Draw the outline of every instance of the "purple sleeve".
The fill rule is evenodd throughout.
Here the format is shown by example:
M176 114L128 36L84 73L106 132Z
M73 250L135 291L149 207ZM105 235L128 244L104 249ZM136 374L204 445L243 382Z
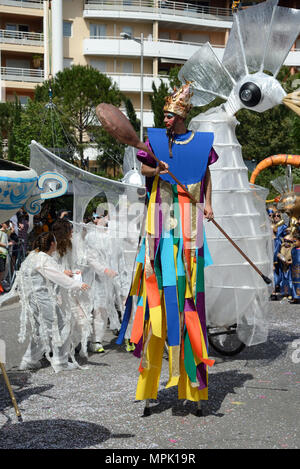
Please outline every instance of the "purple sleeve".
M210 153L209 152L208 162L208 166L214 163L218 160L219 157L215 151L213 147L212 146Z
M138 160L142 163L148 166L155 168L157 164L153 157L148 153L146 151L140 150L139 150L136 155ZM151 150L149 139L147 139L145 143L147 147Z

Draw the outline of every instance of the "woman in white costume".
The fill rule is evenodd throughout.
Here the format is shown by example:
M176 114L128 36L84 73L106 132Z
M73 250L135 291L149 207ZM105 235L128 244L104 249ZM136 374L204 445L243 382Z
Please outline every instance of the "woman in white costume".
M93 270L95 274L92 287L93 309L93 332L90 340L89 349L92 352L103 353L104 349L102 343L106 328L108 319L110 320L110 329L120 329L120 324L117 309L121 310L123 306L122 297L123 292L120 284L123 278L122 258L119 254L119 250L115 239L112 238L109 229L101 225L101 220L100 224L88 227L88 232L85 238L87 250L87 263Z
M40 235L34 243L34 249L23 262L20 269L17 273L14 289L18 291L22 308L21 313L21 326L19 336L19 342L25 342L27 322L31 324L31 335L29 344L20 364L20 370L33 369L38 369L41 365L40 361L45 353L55 372L72 369L77 365L67 362L70 355L70 329L65 320L64 315L57 301L55 292L57 284L69 291L88 290L88 285L77 279L71 278L61 271L61 268L51 256L55 252L57 244L53 233L47 232Z
M80 355L87 357L87 340L91 332L91 298L87 292L73 293L62 287L57 287L57 298L64 315L66 323L70 326L71 342L71 346L75 352L75 347L81 344ZM58 219L52 226L52 230L57 242L57 248L53 255L54 258L61 267L62 271L71 278L83 278L82 269L77 251L77 245L73 246L73 226L68 220L62 219Z

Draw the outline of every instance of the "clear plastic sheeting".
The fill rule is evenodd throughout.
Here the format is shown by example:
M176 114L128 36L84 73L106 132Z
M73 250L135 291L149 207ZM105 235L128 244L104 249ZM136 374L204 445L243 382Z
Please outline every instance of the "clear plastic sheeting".
M128 145L125 149L123 160L123 173L124 175L130 171L133 170L140 170L141 168L141 163L138 159L137 161L136 155L138 150L136 148L129 146Z
M272 21L273 12L278 2L273 0L268 1L247 9L241 10L235 18L240 34L240 38L243 44L243 47L248 73L256 72L264 69L263 65L265 53L265 48L268 44L269 32L273 25L276 26Z
M69 193L73 193L74 197L73 210L73 220L76 222L82 222L85 211L88 204L94 197L100 194L105 194L107 203L111 210L110 216L113 218L118 217L124 221L125 218L130 225L130 232L133 228L130 223L136 217L138 212L143 210L145 191L141 186L135 186L104 178L83 170L63 160L54 154L50 152L41 145L32 140L30 147L30 165L39 175L44 171L56 171L66 177L69 183Z
M212 188L212 201L215 218L220 225L252 261L256 264L263 274L272 279L273 273L273 244L271 228L265 206L265 202L268 191L260 186L249 184L246 167L243 161L241 149L235 135L235 127L238 123L235 117L227 114L223 106L198 114L190 123L190 128L194 130L215 132L214 146L219 156L217 163L211 166ZM208 325L217 327L228 326L236 323L238 336L246 345L252 345L264 342L267 338L266 316L269 308L269 302L270 290L261 277L229 242L217 228L211 223L205 223L205 229L208 246L214 263L205 269L206 312Z
M279 194L284 194L284 193L292 191L293 180L292 177L286 176L288 175L282 175L284 176L280 176L274 180L271 181L271 184Z
M224 53L222 63L234 79L238 82L243 76L257 72L269 71L275 78L293 43L299 34L300 14L300 10L282 7L278 7L278 0L270 0L240 11L233 16L233 23L229 38Z
M86 268L87 257L84 240L87 233L96 229L93 224L83 224L83 218L87 205L92 199L100 194L105 196L107 201L103 207L98 206L97 213L104 207L108 212L108 227L105 232L105 261L108 265L113 261L116 251L120 249L124 252L125 266L128 280L131 276L140 234L145 208L145 188L141 186L135 186L104 178L85 171L61 159L33 140L30 147L31 152L30 165L39 174L46 170L58 172L67 178L69 183L69 193L73 193L73 220L74 224L73 239L75 246L74 251L82 268ZM90 279L86 279L88 284Z
M79 267L82 272L83 281L87 283L91 286L90 296L95 308L100 306L106 310L110 321L110 329L120 329L120 319L118 311L123 315L124 309L124 301L127 297L132 279L133 270L137 248L138 239L133 234L129 240L127 237L127 231L122 231L121 227L115 230L115 223L108 221L108 226L101 226L90 223L73 223L73 234L72 238L74 262ZM112 277L105 274L105 269L110 269L118 275ZM95 282L95 275L100 275L101 285L101 289Z
M191 81L194 94L191 101L193 105L198 106L207 104L214 100L218 95L224 99L226 99L229 95L233 86L233 81L228 73L224 68L217 57L209 43L206 43L189 59L181 69L178 75L182 82Z
M275 11L269 38L266 48L263 69L272 73L274 77L276 77L282 65L286 58L289 51L300 32L300 10L296 9L281 7L277 7Z

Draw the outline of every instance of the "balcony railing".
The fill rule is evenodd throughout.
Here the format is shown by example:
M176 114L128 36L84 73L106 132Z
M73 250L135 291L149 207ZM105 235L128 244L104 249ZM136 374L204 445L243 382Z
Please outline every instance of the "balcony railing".
M157 41L154 41L152 37L147 39L147 37L143 39L145 43L151 42L153 43L160 42L172 44L191 45L195 46L199 46L199 47L205 43L203 42L195 42L187 41L173 40L160 38L159 37ZM124 40L119 36L104 36L98 35L100 36L92 36L86 37L86 39L97 40L101 39L102 40ZM225 45L220 45L210 43L213 48L225 48ZM139 40L139 37L135 38Z
M0 79L9 81L28 82L32 82L36 83L43 82L44 78L44 70L38 69L29 69L9 67L1 67Z
M17 7L32 8L36 8L40 9L43 8L43 0L0 0L0 5L12 6Z
M190 3L169 1L170 0L85 0L84 5L84 10L109 10L143 12L149 12L164 15L170 15L189 16L197 18L219 20L232 22L232 10L228 8L211 7L201 6Z
M23 32L3 30L0 30L0 43L3 43L28 45L43 46L44 35L42 33L28 32Z

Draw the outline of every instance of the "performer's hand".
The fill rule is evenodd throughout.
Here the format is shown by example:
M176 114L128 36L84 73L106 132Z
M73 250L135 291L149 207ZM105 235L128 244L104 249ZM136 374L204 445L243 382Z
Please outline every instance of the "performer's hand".
M168 166L169 168L168 164L162 161L160 161L158 165L155 169L155 173L156 175L159 174L166 174L168 171Z
M108 277L113 278L118 275L117 272L114 271L114 270L107 268L104 271L104 272Z
M214 218L214 214L211 206L209 205L205 205L204 212L204 217L209 221L210 221Z
M73 272L70 270L64 270L64 274L65 274L70 277L73 277Z
M81 290L85 291L89 289L90 287L88 284L84 283L81 285Z

